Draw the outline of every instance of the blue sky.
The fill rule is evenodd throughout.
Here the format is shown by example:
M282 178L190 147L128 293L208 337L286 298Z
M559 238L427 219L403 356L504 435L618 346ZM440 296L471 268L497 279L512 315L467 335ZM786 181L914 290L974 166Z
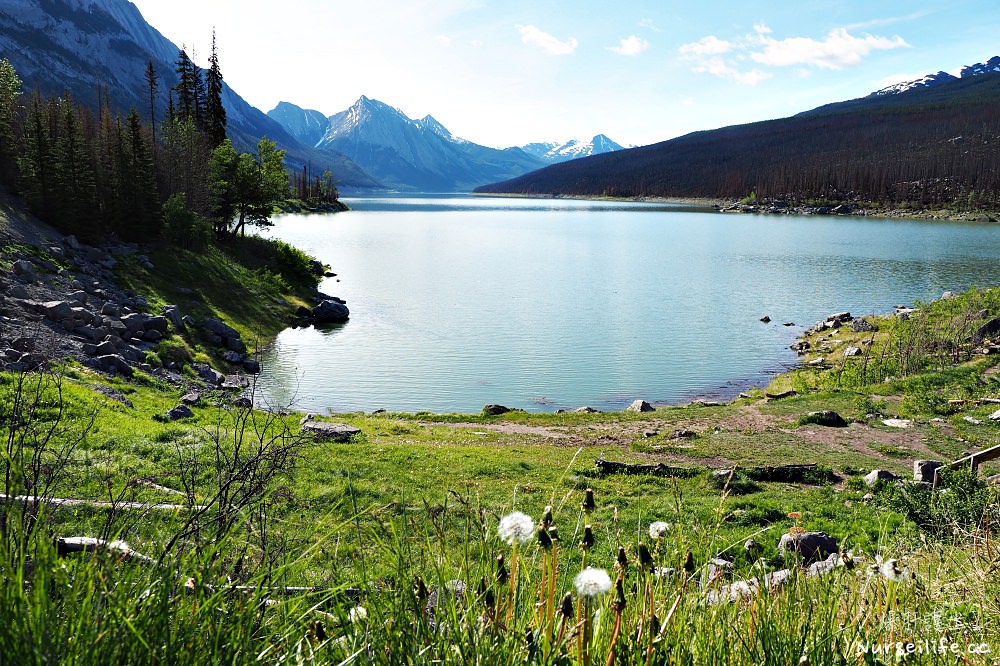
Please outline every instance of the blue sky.
M434 116L458 136L486 145L501 146L589 137L601 132L622 144L644 145L698 130L787 116L823 104L862 96L887 84L982 61L1000 53L1000 5L994 0L905 1L895 0L800 0L796 2L525 0L366 0L362 2L307 0L133 0L150 23L177 44L185 43L203 65L209 51L212 27L216 27L223 77L250 102L265 112L282 100L333 115L364 95L395 106L411 117Z

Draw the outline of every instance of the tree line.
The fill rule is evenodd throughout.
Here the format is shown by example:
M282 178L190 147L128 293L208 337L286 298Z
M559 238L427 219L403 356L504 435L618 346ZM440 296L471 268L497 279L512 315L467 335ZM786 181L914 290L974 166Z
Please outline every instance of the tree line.
M875 203L922 206L944 205L982 209L1000 209L1000 75L983 75L922 91L918 90L885 98L868 98L832 105L789 118L698 132L654 145L562 163L503 183L479 188L482 192L563 193L625 197L644 196L724 198L740 199L754 191L758 198L772 200Z
M244 234L247 225L267 225L273 206L291 195L291 184L300 198L333 201L338 197L331 174L310 178L307 173L295 174L293 184L284 165L284 151L264 136L252 152L239 152L226 135L227 118L222 99L223 81L214 37L207 71L195 64L182 46L175 62L176 83L165 90L152 59L145 69L149 105L141 112L134 107L126 114L115 112L107 88L99 89L97 109L77 103L69 92L48 99L37 91L25 94L16 71L7 59L0 59L0 185L22 197L29 211L63 232L93 243L110 238L137 242L160 241L191 247L234 234ZM165 91L167 97L164 117L157 117Z

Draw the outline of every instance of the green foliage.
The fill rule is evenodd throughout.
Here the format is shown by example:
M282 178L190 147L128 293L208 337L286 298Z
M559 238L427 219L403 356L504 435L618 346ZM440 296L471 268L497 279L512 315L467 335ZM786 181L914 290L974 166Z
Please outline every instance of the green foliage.
M164 204L162 210L164 233L165 237L175 245L182 248L193 249L205 248L211 237L211 230L209 222L202 216L188 209L184 193L178 193L170 196Z
M879 495L880 502L886 507L904 514L922 530L938 538L948 538L966 535L980 527L996 527L1000 522L1000 499L996 491L970 471L964 470L943 470L939 472L941 483L937 489L921 484L891 485Z
M258 144L256 156L246 153L238 154L230 141L226 140L213 151L209 165L209 179L217 232L221 234L228 231L244 236L246 224L257 226L269 226L271 214L276 203L288 196L289 181L284 162L285 151L277 149L277 144L263 137Z

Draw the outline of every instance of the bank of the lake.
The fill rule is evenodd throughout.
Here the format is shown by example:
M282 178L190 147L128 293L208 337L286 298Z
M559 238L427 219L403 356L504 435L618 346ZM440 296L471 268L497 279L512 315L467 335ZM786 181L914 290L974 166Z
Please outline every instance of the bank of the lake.
M971 286L1000 283L1000 266L993 260L1000 233L993 225L840 216L726 215L696 204L426 195L397 195L348 199L352 211L334 216L278 217L273 233L333 266L339 276L320 285L321 290L346 299L353 315L347 324L324 329L301 329L281 332L265 357L262 387L269 400L313 411L478 411L484 404L501 403L534 411L592 407L613 412L637 398L660 404L678 404L699 397L731 397L797 363L788 347L805 327L837 310L873 314Z

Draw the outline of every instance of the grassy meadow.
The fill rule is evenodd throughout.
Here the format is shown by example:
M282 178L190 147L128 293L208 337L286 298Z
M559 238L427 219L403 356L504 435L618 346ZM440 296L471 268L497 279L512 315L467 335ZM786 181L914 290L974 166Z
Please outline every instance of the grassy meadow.
M69 362L42 373L0 374L0 438L4 443L5 499L0 517L0 569L3 573L0 662L23 664L313 663L322 664L785 664L996 663L1000 657L1000 506L995 488L965 473L946 475L943 491L885 481L869 488L862 476L876 468L911 478L913 459L952 460L997 443L1000 381L988 340L968 342L986 321L1000 314L1000 292L974 290L920 307L908 316L872 320L878 331L855 332L847 326L811 334L803 366L729 404L667 407L648 413L570 414L341 414L320 416L361 429L347 442L322 441L304 433L295 409L258 411L226 391L203 391L191 417L172 422L164 416L189 389L140 372L130 381L111 379ZM843 555L825 575L815 575L776 547L782 534L822 530L836 539ZM664 463L674 474L603 474L595 464L600 459L637 464ZM768 481L753 468L779 465L817 465L804 482ZM163 343L181 365L209 352L196 339L172 336ZM810 412L833 409L850 423L841 429L817 425ZM65 552L68 537L93 537L90 552ZM248 332L257 313L250 307L227 317ZM205 286L197 301L224 313L225 302ZM508 515L526 513L529 529L510 531ZM165 302L185 295L150 287ZM129 277L138 286L154 278L138 270ZM907 428L885 425L886 419L905 419ZM244 280L277 281L257 273ZM980 477L997 472L989 462Z

